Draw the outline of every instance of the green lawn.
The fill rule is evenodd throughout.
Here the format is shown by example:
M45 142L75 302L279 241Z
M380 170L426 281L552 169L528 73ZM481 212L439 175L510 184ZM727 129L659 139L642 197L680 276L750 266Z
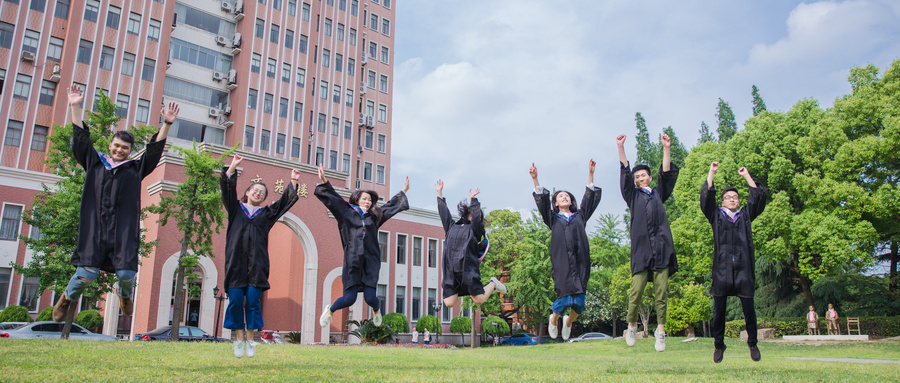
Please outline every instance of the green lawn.
M287 345L259 345L256 358L234 358L229 344L149 342L106 342L0 339L0 381L135 381L323 381L476 381L485 382L554 381L575 382L584 381L695 382L718 381L763 382L802 381L834 381L895 382L900 380L900 364L873 364L783 359L789 357L844 358L900 360L900 341L806 345L771 342L759 343L763 361L751 362L746 344L729 339L725 360L719 365L712 362L713 340L705 338L695 342L681 343L682 338L668 338L668 350L662 354L654 351L652 339L639 339L636 347L628 348L622 340L512 347L488 347L477 349L436 349L368 346L360 347Z

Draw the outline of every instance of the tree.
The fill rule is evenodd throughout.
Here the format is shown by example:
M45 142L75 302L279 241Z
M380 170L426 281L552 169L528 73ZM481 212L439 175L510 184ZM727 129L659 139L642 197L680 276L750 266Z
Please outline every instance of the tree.
M656 169L651 165L656 157L661 157L661 152L657 154L658 148L650 139L646 122L640 112L636 112L635 119L637 133L635 137L635 143L637 151L637 155L633 164L630 164L633 166L637 164L648 164L651 169Z
M613 333L617 333L617 322L622 319L628 307L613 304L610 282L615 271L622 265L628 264L630 257L630 248L628 244L629 235L624 229L625 223L621 217L608 213L598 216L596 228L589 238L591 253L591 273L586 294L585 309L579 319L586 328L598 329L603 323L611 322Z
M463 316L457 316L452 319L449 329L451 333L466 334L472 333L472 322L470 318ZM463 338L463 344L465 341Z
M753 85L751 90L753 110L753 117L763 113L767 111L765 103L759 94L759 91L756 85Z
M47 289L53 290L58 296L62 294L76 268L69 263L77 244L81 196L83 192L85 171L75 160L71 149L72 125L54 125L54 133L49 136L50 147L44 161L60 179L52 186L42 185L43 190L35 194L31 210L26 210L21 220L40 231L40 236L20 238L33 253L32 259L24 265L12 264L13 269L24 277L36 277L39 281L38 296ZM116 106L105 93L100 92L99 97L94 103L95 112L87 111L88 116L84 126L89 127L94 147L98 152L107 152L116 124L121 118L116 113ZM115 278L113 274L101 273L83 292L82 299L94 302L113 289ZM135 140L134 154L140 151L138 145L145 142L157 130L149 125L130 128ZM140 255L145 258L157 243L147 241L141 228ZM61 337L66 340L74 317L74 305L72 305Z
M519 250L517 256L510 266L510 281L507 286L518 310L518 317L530 328L537 329L537 334L541 336L553 302L557 298L551 274L551 264L549 256L549 250L550 230L534 210L531 218L522 225L522 234L517 243Z
M177 303L183 301L183 288L186 270L193 270L200 256L213 257L213 234L219 232L226 217L221 201L221 194L215 172L222 169L225 158L239 147L240 142L217 158L212 157L209 152L194 142L191 149L172 147L184 160L184 172L187 177L174 194L163 196L158 205L147 208L150 213L159 214L158 221L160 226L165 226L170 218L175 220L178 229L182 234L175 289L175 304L172 323L171 340L176 342L179 337L180 320L183 316L183 305ZM199 276L192 272L187 275L189 285L193 285L193 280ZM195 287L189 292L193 296L199 296L199 287Z
M496 316L487 316L482 322L482 329L483 333L491 335L495 337L506 335L510 334L510 329L508 323L504 320Z
M385 325L389 326L393 329L398 333L409 333L409 321L405 315L401 313L389 313L384 315L382 322L384 326Z
M731 139L736 134L738 129L733 112L728 103L721 98L720 97L716 108L717 126L717 135L720 143L724 143Z
M716 142L716 137L712 133L709 128L709 127L705 122L701 122L701 127L699 131L699 136L697 144L700 145L709 142Z
M686 330L686 336L690 337L694 337L694 324L701 321L706 321L712 318L712 304L711 297L706 294L704 286L690 282L687 285L681 286L673 297L669 299L667 310L667 320L665 326L666 333L673 333Z
M631 267L629 262L616 269L609 282L609 301L611 306L616 307L623 311L627 310L631 285ZM646 334L649 327L650 315L653 312L655 299L653 295L653 289L647 286L641 298L641 303L637 307L638 315L641 321L644 325L644 333Z

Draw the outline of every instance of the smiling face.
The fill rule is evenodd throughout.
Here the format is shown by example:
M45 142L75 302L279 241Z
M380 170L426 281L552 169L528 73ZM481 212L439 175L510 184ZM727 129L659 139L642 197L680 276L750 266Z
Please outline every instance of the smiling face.
M569 208L571 205L571 200L569 194L566 192L562 192L557 195L555 204L559 209L559 211L565 212L569 212Z
M114 137L109 146L109 155L114 161L119 162L126 160L132 152L132 145L129 143L118 138L119 137Z
M364 192L360 194L358 202L358 206L359 206L364 209L367 210L372 206L372 199L371 197L368 193Z
M739 207L740 202L738 193L735 191L726 191L722 197L722 206L729 210L734 211Z
M248 204L255 206L259 205L266 199L267 195L267 190L265 186L261 184L254 184L245 192L245 196Z
M641 188L645 187L649 187L652 180L652 178L647 170L642 169L637 171L633 174L635 186Z

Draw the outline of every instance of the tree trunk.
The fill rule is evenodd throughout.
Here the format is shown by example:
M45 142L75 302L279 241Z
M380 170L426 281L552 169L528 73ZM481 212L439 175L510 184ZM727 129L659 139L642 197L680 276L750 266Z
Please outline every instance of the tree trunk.
M893 292L897 291L900 287L896 278L897 272L897 265L900 260L900 256L898 256L898 241L891 241L890 250L890 258L889 281L889 291L893 293Z
M475 337L477 336L476 323L476 311L477 313L476 307L478 306L473 306L472 308L471 329L470 344L470 348L475 348Z
M686 337L691 338L691 337L695 337L695 330L693 325L689 325L686 330Z
M180 324L180 320L183 315L183 303L184 295L183 291L185 274L185 269L181 262L181 258L187 251L188 238L185 236L182 241L182 247L178 262L178 266L175 284L175 290L173 312L170 337L171 341L179 341Z
M74 319L76 308L78 301L74 301L69 304L65 322L62 330L60 339L68 340Z
M799 265L799 255L796 251L792 255L792 263L788 265L790 270L794 271L797 274L805 300L808 306L814 306L814 301L811 292L811 285L810 281L807 276L801 273Z
M617 320L618 316L617 315L617 311L613 310L612 313L612 334L610 334L614 337L617 337Z
M639 315L643 323L644 328L643 333L645 337L649 337L649 326L650 308L642 303L639 306Z

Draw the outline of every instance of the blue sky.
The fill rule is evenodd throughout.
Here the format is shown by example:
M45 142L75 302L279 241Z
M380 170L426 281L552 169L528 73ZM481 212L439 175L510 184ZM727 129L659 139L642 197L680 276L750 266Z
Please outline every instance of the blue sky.
M715 129L715 107L720 96L730 104L740 125L752 115L750 90L756 84L769 110L785 111L802 98L816 99L824 107L830 107L834 99L850 92L846 79L852 67L873 64L883 69L900 57L900 1L882 0L820 1L752 0L656 1L413 0L397 1L391 183L398 190L407 174L411 181L410 200L413 207L436 208L434 183L439 177L445 181L444 197L454 203L466 197L468 188L481 187L480 201L486 209L509 209L527 213L534 208L528 167L535 162L543 187L572 190L579 197L587 181L587 162L592 158L597 161L595 184L604 190L598 213L623 214L625 205L618 191L618 163L615 142L616 134L628 134L627 155L634 159L634 113L642 112L653 138L671 124L680 140L691 147L697 141L701 120Z

